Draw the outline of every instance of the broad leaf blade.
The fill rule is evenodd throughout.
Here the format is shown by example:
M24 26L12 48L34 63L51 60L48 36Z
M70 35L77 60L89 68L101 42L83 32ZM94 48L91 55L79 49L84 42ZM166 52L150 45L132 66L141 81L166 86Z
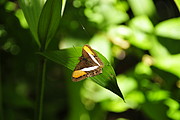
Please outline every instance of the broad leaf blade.
M39 20L38 27L38 34L41 44L43 47L47 47L47 46L51 40L54 36L58 27L60 21L61 15L61 1L57 0L47 0L47 1L44 6L41 13Z
M40 43L38 37L37 32L39 17L41 13L43 6L46 0L18 0L19 3L21 8L22 9L27 22L32 33L32 34L34 37L38 45L40 45Z
M42 55L48 59L49 59L68 68L71 70L74 70L75 67L78 62L79 62L78 57L80 57L82 53L82 48L78 47L74 48L76 49L72 48L66 49L56 51L52 51L48 52L40 53ZM98 84L103 87L111 91L119 96L124 100L123 96L117 84L116 77L115 73L112 67L105 57L101 54L98 51L97 53L98 55L101 59L104 64L103 70L102 74L92 77L88 77Z

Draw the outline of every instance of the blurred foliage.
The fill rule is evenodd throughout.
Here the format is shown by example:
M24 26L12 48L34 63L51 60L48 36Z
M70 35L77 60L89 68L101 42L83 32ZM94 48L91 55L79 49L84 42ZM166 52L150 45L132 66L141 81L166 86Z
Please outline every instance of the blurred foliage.
M174 1L170 0L119 0L68 0L65 7L64 14L62 18L57 32L54 38L49 44L48 50L55 50L70 47L77 46L81 47L85 44L90 44L92 48L97 50L105 56L112 64L115 70L117 76L118 84L125 98L126 104L117 96L88 79L81 82L74 83L70 80L72 71L68 70L61 66L49 61L47 65L47 78L45 90L44 107L43 120L56 120L60 119L67 120L180 120L180 114L180 46L180 21L178 8L180 8L178 0ZM33 22L37 25L37 21L33 21L25 19L17 1L0 0L0 5L0 88L0 119L11 120L31 120L34 116L35 94L36 94L38 57L36 53L38 51L37 38L37 32L31 33L33 25L28 26L25 20ZM42 8L42 4L37 4L39 10L32 11L32 15L39 15Z

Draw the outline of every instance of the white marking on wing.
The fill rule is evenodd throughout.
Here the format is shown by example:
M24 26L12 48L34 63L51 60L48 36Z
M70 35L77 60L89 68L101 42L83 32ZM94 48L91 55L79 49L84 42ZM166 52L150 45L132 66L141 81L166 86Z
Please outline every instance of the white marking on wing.
M90 67L81 69L81 71L91 71L96 69L100 66L92 66L94 67Z
M89 53L88 54L94 62L100 66L100 65L93 55Z

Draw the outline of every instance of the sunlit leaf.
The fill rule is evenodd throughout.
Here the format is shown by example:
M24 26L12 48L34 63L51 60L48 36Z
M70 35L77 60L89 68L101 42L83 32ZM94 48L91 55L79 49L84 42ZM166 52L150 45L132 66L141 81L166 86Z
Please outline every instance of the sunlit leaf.
M152 49L149 50L152 56L158 58L160 58L165 57L169 55L169 52L166 47L159 43L159 42L156 37L153 37L151 40L153 46Z
M54 37L54 33L55 34L59 24L61 16L61 1L57 0L47 0L47 1L44 6L42 10L42 12L39 19L38 28L38 36L42 46L44 47L48 47L47 46L52 38Z
M159 43L157 39L152 39L153 44L153 48L150 51L150 53L153 57L153 65L157 67L162 70L164 70L180 77L180 71L179 73L180 63L180 54L171 55L167 49L167 48L163 46L163 45Z
M171 38L176 40L180 40L180 18L172 18L174 19L170 19L162 22L157 25L156 24L155 30L156 34L163 37Z
M40 44L37 33L39 17L40 17L41 11L46 0L18 0L19 3L21 8L22 8L24 15L31 31L38 45L40 46Z
M103 109L108 110L106 111L118 112L122 112L126 111L129 107L129 106L121 101L117 100L113 100L111 101L102 101L102 105Z
M136 16L141 15L146 15L150 17L151 17L155 14L156 10L156 8L152 0L137 0L139 1L135 0L128 0L128 4L129 3L131 8L133 12Z
M105 34L97 34L94 36L93 37L90 41L89 43L92 47L93 45L93 48L97 50L103 54L106 58L106 59L110 60L112 54L111 47L111 46L110 42ZM105 48L107 49L104 49Z
M131 46L130 45L129 41L126 40L128 37L132 35L132 30L124 25L117 25L119 26L115 26L109 27L107 34L108 37L107 38L114 44L118 46L123 49L127 49ZM119 54L121 50L117 50L120 48L115 47L113 48L113 52L117 57L118 55ZM111 48L111 52L112 54L112 50Z
M66 3L66 0L62 0L62 4L61 15L62 18L64 11Z
M64 50L52 51L43 53L39 53L42 55L46 57L46 58L51 60L68 68L71 70L74 70L75 67L78 62L79 62L78 57L80 57L82 53L81 54L82 48L78 47L74 47L76 48L62 49ZM91 79L98 84L103 87L108 89L113 92L119 96L124 100L123 96L117 84L116 77L115 73L112 67L105 57L98 52L97 53L98 55L101 59L104 64L103 70L102 74L92 77L89 78Z
M100 27L105 27L103 26L111 25L115 24L122 23L128 20L129 18L128 14L124 11L120 9L124 9L123 8L124 4L121 4L121 2L117 3L116 2L117 6L119 3L119 9L115 6L114 1L106 0L107 1L103 0L105 1L99 1L99 4L92 4L91 1L90 0L86 2L87 6L85 10L85 14L88 18L91 21L96 23L100 25ZM89 5L87 4L91 4L92 5Z
M152 74L152 70L149 68L151 67L146 64L142 62L140 63L138 63L135 69L135 73L140 74L144 74L151 75Z
M27 29L28 27L29 29L28 24L26 20L22 11L22 9L18 9L20 10L17 10L15 14L18 18L22 27Z
M152 45L151 39L152 40L153 38L152 33L154 29L154 28L151 22L147 16L139 16L134 18L130 21L129 25L131 29L132 27L132 34L129 39L129 42L134 45L142 49L149 50L147 49L151 49Z
M178 103L179 102L172 99L167 99L165 102L165 103L169 108L168 112L167 110L167 115L171 118L175 120L179 120L180 118L180 109L179 111L180 104Z
M179 10L180 12L180 0L174 0Z
M169 92L164 90L157 90L159 91L156 90L154 91L149 91L147 95L147 98L151 101L158 101L166 99L169 97Z
M151 21L147 16L143 15L142 16L138 16L133 18L130 22L129 24L131 28L144 32L148 33L152 33L154 29L154 27Z
M136 79L134 78L136 77L133 77L126 75L121 74L117 76L117 78L118 84L122 86L120 86L121 88L121 89L126 97L126 100L128 104L128 107L132 108L136 108L138 105L139 104L144 102L145 101L145 97L140 90L139 92L138 89L138 84Z
M16 4L13 2L8 1L6 4L5 9L8 11L12 11L16 9Z
M176 75L179 77L180 77L180 72L179 71L180 65L180 61L179 63L180 59L180 54L176 54L178 55L170 55L165 57L161 57L155 58L155 64L154 65L160 69L161 69Z

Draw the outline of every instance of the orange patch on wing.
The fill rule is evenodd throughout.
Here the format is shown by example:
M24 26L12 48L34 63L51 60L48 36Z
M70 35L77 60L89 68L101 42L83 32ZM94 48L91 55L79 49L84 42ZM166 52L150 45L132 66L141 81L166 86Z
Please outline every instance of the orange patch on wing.
M91 54L94 55L94 53L88 48L90 47L84 46L84 48L83 48L86 52Z
M74 78L78 78L88 73L85 72L80 70L77 70L73 72L72 77Z

